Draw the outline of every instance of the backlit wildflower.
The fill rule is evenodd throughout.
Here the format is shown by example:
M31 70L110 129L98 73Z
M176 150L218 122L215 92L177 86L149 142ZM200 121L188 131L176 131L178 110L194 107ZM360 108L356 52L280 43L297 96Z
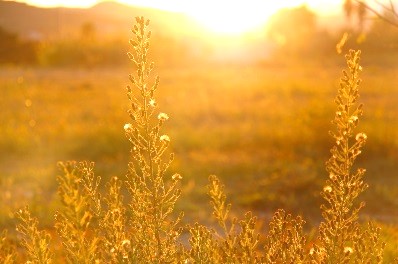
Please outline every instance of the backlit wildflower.
M332 190L332 187L328 185L324 187L323 190L324 192L328 192L329 194Z
M361 150L353 150L352 153L354 156L357 156L361 154L362 153Z
M349 118L349 123L354 123L358 121L358 116L354 116L356 115L352 116Z
M165 135L161 135L163 136L160 136L160 141L165 142L170 142L170 140L169 136Z
M354 250L350 247L344 247L344 253L347 254L351 254L353 251Z
M124 129L126 132L132 129L132 127L133 129L132 124L129 123L124 125Z
M172 177L173 180L181 180L182 178L183 177L179 174L174 174Z
M156 101L154 99L150 99L149 104L150 106L155 107L156 105Z
M309 254L312 255L315 253L315 249L313 248L311 248Z
M166 113L159 113L158 118L159 120L163 121L168 120L169 117L168 116Z
M124 246L126 245L130 245L130 240L126 239L122 241L121 245Z
M358 141L365 141L367 139L367 135L364 133L358 133L355 138L357 142Z

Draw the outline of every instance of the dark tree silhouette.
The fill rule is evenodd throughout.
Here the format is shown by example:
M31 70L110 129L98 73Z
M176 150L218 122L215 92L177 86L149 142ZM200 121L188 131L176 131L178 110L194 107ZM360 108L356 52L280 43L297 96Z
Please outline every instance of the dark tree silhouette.
M31 64L36 62L37 57L36 53L36 49L37 43L31 41L25 40L21 40L17 34L6 30L0 27L0 64Z

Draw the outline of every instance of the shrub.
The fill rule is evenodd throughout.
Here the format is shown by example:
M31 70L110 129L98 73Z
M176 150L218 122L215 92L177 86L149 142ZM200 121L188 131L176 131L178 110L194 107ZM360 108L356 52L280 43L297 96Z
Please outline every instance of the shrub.
M12 64L10 65L21 64L25 65L36 64L37 60L36 52L38 44L35 41L23 40L15 33L10 32L0 27L0 40L1 38L0 47L0 64Z
M304 222L301 216L293 216L280 209L274 215L269 225L269 230L264 239L264 246L260 248L260 235L256 226L257 218L248 212L240 219L230 217L231 205L227 201L223 185L216 176L209 176L208 194L213 208L213 215L219 226L211 228L195 223L184 228L189 237L186 243L180 238L184 229L181 225L182 214L173 214L176 201L180 196L179 186L182 178L179 174L169 175L168 170L174 156L168 150L171 139L161 130L169 118L167 114L158 111L155 94L159 84L159 77L153 78L154 64L147 61L151 33L147 29L149 21L139 16L133 29L134 39L130 41L134 51L129 56L136 69L136 73L130 75L131 86L127 86L127 95L131 105L129 113L131 121L124 126L125 133L131 144L131 159L127 175L124 181L114 176L107 185L107 193L103 196L99 190L100 178L94 175L94 163L84 162L74 162L60 163L62 174L58 177L60 198L63 206L57 214L55 227L63 245L63 255L68 263L381 263L384 245L380 240L380 230L373 223L363 226L358 220L358 212L365 205L356 203L356 198L368 187L363 178L365 170L361 168L354 170L354 163L367 139L366 134L354 132L363 109L358 103L361 66L359 65L360 51L352 51L346 56L348 71L344 71L336 99L337 109L334 121L336 132L330 132L336 143L331 150L332 155L326 165L329 176L321 194L325 201L321 208L323 220L319 226L319 237L314 241L307 241L303 228ZM26 259L30 263L53 263L53 254L49 251L50 236L47 232L38 230L38 221L30 215L29 210L25 208L16 214L20 222L17 228L22 237L21 245L26 251L25 257L17 256L17 251L6 239L4 232L0 241L0 260L5 263L12 263L16 260ZM123 190L127 190L128 200L122 196Z

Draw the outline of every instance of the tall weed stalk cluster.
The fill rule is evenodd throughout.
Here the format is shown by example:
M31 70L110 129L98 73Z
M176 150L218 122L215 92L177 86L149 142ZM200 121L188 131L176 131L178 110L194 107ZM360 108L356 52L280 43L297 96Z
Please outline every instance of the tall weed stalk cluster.
M124 127L125 133L131 145L131 156L126 177L121 179L114 176L106 185L106 192L100 192L100 178L94 174L94 164L86 162L68 162L59 164L62 174L58 177L59 187L58 192L62 205L55 217L55 227L62 244L62 253L52 252L52 238L47 231L39 230L38 220L31 215L27 207L17 212L19 241L14 243L7 239L7 233L3 232L0 238L0 263L15 263L23 261L30 263L154 263L320 263L330 264L349 263L382 263L384 245L380 238L380 229L371 223L364 225L358 221L358 213L365 204L357 202L357 197L368 187L363 178L366 169L354 168L354 163L367 139L366 134L354 132L362 113L362 105L358 104L361 66L359 65L360 51L351 51L346 55L347 69L343 74L336 99L337 109L334 121L335 129L331 134L335 141L326 169L329 175L321 194L325 201L321 208L323 219L319 226L317 239L309 241L303 230L304 221L301 216L293 216L281 209L277 210L270 221L268 233L263 236L258 232L257 218L248 212L239 219L230 217L231 205L227 201L223 185L216 176L209 176L208 193L213 210L213 216L218 223L218 227L209 227L196 223L183 227L181 223L183 213L175 214L175 205L181 193L179 187L183 177L167 172L174 156L168 149L171 139L162 129L169 118L167 114L159 111L155 94L159 84L159 77L153 77L154 64L147 61L151 33L148 29L149 21L137 16L133 30L134 38L130 41L133 51L129 56L136 70L130 77L131 85L127 87L127 94L130 104L129 115L131 119ZM186 241L181 238L184 231L189 237ZM55 255L63 255L62 259L55 259Z

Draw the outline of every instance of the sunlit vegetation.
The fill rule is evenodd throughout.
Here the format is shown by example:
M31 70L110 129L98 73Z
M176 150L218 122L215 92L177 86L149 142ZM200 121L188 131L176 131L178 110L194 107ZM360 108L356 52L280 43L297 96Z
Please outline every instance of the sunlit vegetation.
M396 73L394 69L363 71L360 60L361 52L350 50L346 56L346 66L311 67L294 64L273 69L263 65L257 65L246 68L217 64L205 67L198 65L183 69L171 68L156 69L150 59L150 48L159 44L151 40L149 21L137 16L129 56L134 71L130 74L126 100L120 89L126 82L121 69L83 70L26 70L6 69L1 74L3 88L0 101L6 110L1 112L3 136L0 140L2 163L1 202L1 223L11 231L2 233L0 244L0 260L4 263L60 263L204 263L392 263L397 254L396 228L387 224L395 216L388 212L396 206L394 197L396 182L391 173L396 167L397 133L389 123L390 130L383 130L389 121L397 117L398 109L393 99L396 92L391 85L381 92L374 89L383 80L394 80ZM66 159L89 160L97 162L63 162L56 173L55 162ZM50 74L54 80L49 83L42 79L43 74ZM363 221L364 214L382 222ZM208 199L211 205L213 220L209 218ZM340 81L335 81L344 67Z

